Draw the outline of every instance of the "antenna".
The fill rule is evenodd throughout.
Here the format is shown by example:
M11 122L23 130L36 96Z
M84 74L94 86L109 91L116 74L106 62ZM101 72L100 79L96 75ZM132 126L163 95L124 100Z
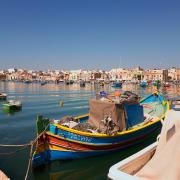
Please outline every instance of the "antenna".
M121 68L122 60L121 56L120 55L119 64L119 68Z

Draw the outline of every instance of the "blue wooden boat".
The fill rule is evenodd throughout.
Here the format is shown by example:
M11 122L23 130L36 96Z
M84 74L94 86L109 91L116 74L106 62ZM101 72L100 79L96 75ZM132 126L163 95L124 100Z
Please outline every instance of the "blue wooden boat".
M115 81L111 87L116 88L121 88L122 86L122 82L118 81L116 81L116 83Z
M90 100L90 110L89 114L72 118L74 117L69 117L68 121L64 121L64 119L50 121L49 129L45 132L41 133L49 122L48 118L45 121L42 117L38 118L37 125L42 125L38 129L38 134L40 134L33 157L32 164L34 167L54 160L62 160L82 158L86 157L99 155L112 152L132 146L148 138L155 133L159 134L161 127L161 121L165 116L166 111L169 109L169 103L163 98L161 94L157 92L152 94L139 102L135 99L128 101L127 99L123 102L110 102L109 97L105 100L104 96L99 100ZM97 129L91 127L98 127Z
M141 87L146 87L147 86L147 82L145 81L141 81L140 84Z

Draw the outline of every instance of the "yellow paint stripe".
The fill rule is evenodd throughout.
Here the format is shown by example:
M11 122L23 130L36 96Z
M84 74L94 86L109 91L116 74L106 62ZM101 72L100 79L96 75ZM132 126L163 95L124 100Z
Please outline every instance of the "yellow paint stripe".
M46 150L52 150L67 151L71 151L73 150L69 150L65 148L50 144L45 144L47 145L42 145L37 147L34 153L34 154L38 154L45 151Z
M50 144L48 145L50 150L54 150L65 151L71 151L73 150L69 150L65 148L54 145Z

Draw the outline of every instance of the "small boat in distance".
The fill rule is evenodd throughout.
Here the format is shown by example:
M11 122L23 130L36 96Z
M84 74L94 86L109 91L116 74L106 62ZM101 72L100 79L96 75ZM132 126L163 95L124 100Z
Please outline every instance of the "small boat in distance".
M141 81L140 84L141 87L146 87L148 85L147 81Z
M7 103L4 103L3 106L3 110L6 111L17 111L22 109L22 105L21 101L14 100L11 100L7 101Z
M159 80L155 80L157 81L153 81L150 83L154 86L160 87L161 85L161 81Z
M46 81L42 81L41 84L42 87L44 85L48 83Z
M24 82L25 84L29 84L33 82L30 80L25 80Z
M85 81L81 80L80 83L80 87L85 87Z
M160 93L156 92L145 98L139 102L139 97L132 92L126 91L122 94L116 91L115 94L102 92L96 99L91 99L89 103L90 108L89 113L84 115L75 117L67 116L59 120L50 120L39 117L37 120L37 128L38 134L44 133L39 137L33 157L32 164L34 167L54 160L62 160L82 158L100 155L129 147L148 139L153 134L159 134L161 127L161 119L164 118L165 114L170 104L162 97Z
M165 120L163 121L163 125L161 133L158 141L150 145L144 149L133 155L119 162L111 167L108 174L108 179L115 180L133 180L144 179L149 180L153 179L158 180L163 179L167 179L180 180L180 161L178 161L177 157L180 157L180 151L179 153L180 146L179 142L180 128L180 98L175 98L172 102L172 106L171 110L167 112Z
M116 88L121 88L122 86L122 82L118 81L116 81L116 83L115 81L111 87Z
M0 93L0 100L6 100L7 98L7 94L3 93Z
M168 82L166 82L162 85L165 87L170 87L172 85Z

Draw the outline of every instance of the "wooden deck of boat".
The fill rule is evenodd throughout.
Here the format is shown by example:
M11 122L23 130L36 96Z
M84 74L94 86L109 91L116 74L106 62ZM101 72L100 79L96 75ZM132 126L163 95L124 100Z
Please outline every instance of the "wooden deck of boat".
M144 114L148 114L152 116L153 117L161 117L164 111L164 109L161 103L155 102L151 102L153 103L148 103L148 107L145 106L144 109ZM146 105L145 103L144 105Z

